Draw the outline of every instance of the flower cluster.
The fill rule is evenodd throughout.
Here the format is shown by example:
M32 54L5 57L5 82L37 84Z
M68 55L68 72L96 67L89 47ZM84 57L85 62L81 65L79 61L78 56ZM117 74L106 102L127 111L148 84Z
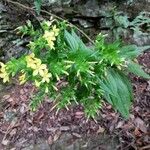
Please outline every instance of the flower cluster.
M7 71L6 72L6 68L7 66L1 62L0 63L0 67L1 65L0 72L0 78L2 78L4 83L9 82L9 75Z
M43 38L47 41L48 45L51 49L55 49L54 46L54 42L56 39L56 35L57 37L59 33L59 29L55 27L57 26L55 25L54 25L51 31L48 31L46 30L43 36Z
M26 72L25 74L23 70L22 69L22 73L19 77L20 85L24 84L26 81Z
M34 77L38 75L43 78L41 79L43 80L39 81L35 80L35 84L38 88L39 87L41 83L49 83L50 81L51 76L52 76L50 72L49 74L46 64L42 64L41 60L35 57L34 53L29 54L31 55L26 56L27 67L32 69L33 71L33 75Z

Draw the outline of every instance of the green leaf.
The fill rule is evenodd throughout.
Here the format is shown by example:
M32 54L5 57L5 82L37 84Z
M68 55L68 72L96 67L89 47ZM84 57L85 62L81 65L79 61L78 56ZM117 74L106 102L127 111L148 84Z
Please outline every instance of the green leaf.
M120 48L120 54L119 52L120 56L127 58L125 59L132 59L136 58L145 51L150 49L150 46L145 46L139 47L135 45L126 45L128 46L124 46Z
M26 63L25 58L23 55L22 57L18 59L12 58L11 61L8 61L7 64L8 71L12 74L12 76L16 75L17 73L25 68L26 68Z
M36 108L40 106L39 105L43 102L44 98L44 96L45 92L41 90L39 91L37 91L39 92L35 94L33 98L32 96L32 99L29 105L32 111L36 111L38 109Z
M138 47L138 49L141 53L142 52L149 50L150 50L150 45L146 45L148 46L144 46Z
M98 114L100 107L101 109L102 103L101 105L101 100L97 99L93 97L86 97L82 99L81 100L81 104L83 105L84 109L84 111L87 117L90 118L95 118L96 114Z
M72 35L77 41L80 46L81 49L87 49L86 45L85 45L79 36L72 30Z
M96 53L95 51L90 49L87 47L86 46L77 34L72 30L72 33L69 33L69 32L65 30L65 38L72 51L78 53L79 55L79 53L83 54L80 56L84 57L84 56L88 58L96 58Z
M127 58L128 59L133 59L137 57L137 56L141 54L141 52L139 51L137 46L135 45L129 45L121 47L120 51L120 55L123 57Z
M100 86L104 93L104 98L117 110L121 113L123 117L128 118L129 116L129 111L131 103L132 97L133 99L132 91L132 87L126 76L124 74L117 70L110 69L107 71L107 75L105 79L100 81Z
M74 38L76 37L73 37L66 29L65 31L65 38L72 51L75 51L79 49L79 42Z
M131 61L128 63L128 69L130 72L142 77L148 79L150 79L150 75L144 72L141 66L138 64Z
M34 3L36 10L36 11L39 16L41 8L42 0L35 0Z

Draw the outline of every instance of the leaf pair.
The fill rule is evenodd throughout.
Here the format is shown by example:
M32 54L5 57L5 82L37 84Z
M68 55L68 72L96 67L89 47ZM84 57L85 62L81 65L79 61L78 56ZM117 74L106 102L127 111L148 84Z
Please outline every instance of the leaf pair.
M82 51L82 55L83 54L86 56L90 56L94 53L91 49L87 48L87 47L79 37L80 36L76 36L78 35L72 30L72 31L70 34L66 29L65 31L65 35L64 35L67 42L70 47L70 50L73 51L79 51L77 50Z

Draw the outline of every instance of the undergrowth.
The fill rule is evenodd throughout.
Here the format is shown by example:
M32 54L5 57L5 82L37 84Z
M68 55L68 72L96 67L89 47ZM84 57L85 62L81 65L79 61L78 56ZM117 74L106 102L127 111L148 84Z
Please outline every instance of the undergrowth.
M112 43L105 43L105 35L100 34L96 37L95 44L90 48L85 45L81 38L77 35L75 30L66 23L55 20L45 21L40 23L40 28L35 28L29 20L26 25L17 28L19 34L30 37L31 40L27 46L28 49L30 49L30 53L24 55L18 59L13 58L5 64L1 62L0 74L0 78L2 78L4 83L9 82L14 76L18 77L20 84L24 84L29 81L33 83L37 87L38 91L32 99L30 103L31 110L35 110L43 102L45 94L55 101L57 109L68 108L69 105L74 104L81 104L84 108L85 113L89 119L89 117L95 117L95 116L103 106L104 102L106 101L112 105L114 109L120 112L123 117L128 118L129 116L129 112L133 98L133 93L131 84L127 75L130 72L148 79L150 79L149 75L143 71L141 66L137 63L136 58L145 50L149 48L149 46L145 47L138 47L135 45L125 45L119 40Z

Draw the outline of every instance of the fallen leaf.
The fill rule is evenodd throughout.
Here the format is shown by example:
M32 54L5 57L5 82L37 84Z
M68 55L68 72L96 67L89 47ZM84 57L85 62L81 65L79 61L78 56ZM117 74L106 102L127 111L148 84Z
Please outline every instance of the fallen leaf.
M60 132L59 130L55 132L57 133L54 135L53 140L54 142L57 141L61 134L61 130Z
M72 135L78 138L81 138L81 135L77 133L72 133Z
M82 118L84 114L85 113L80 111L75 113L75 117L78 119Z
M138 128L135 128L134 132L135 136L141 137L139 136L141 136L141 133Z
M16 150L16 148L12 148L9 150Z
M70 127L68 126L64 126L60 127L61 132L62 131L66 131L70 130Z
M79 111L74 114L78 116L85 114L83 113L85 112L80 111Z
M97 133L102 133L106 130L100 126L99 125L99 130L98 128Z
M137 128L139 128L142 132L147 133L147 128L143 120L138 117L134 120L134 121Z
M48 128L47 126L46 130L49 132L55 132L55 131L59 129L57 128L53 128L55 127Z
M121 121L117 124L116 129L122 128L122 127L124 123L125 122Z
M50 135L47 141L50 146L53 142L53 139L51 135Z
M25 92L22 88L20 91L21 96L22 94L23 96Z
M9 99L11 96L9 95L4 95L3 98L5 100Z
M9 102L14 102L14 99L10 97L10 98L6 100Z
M10 141L8 140L2 140L1 144L2 142L2 145L7 146L8 145Z
M16 134L17 133L17 129L15 128L10 132L10 136L12 136Z

